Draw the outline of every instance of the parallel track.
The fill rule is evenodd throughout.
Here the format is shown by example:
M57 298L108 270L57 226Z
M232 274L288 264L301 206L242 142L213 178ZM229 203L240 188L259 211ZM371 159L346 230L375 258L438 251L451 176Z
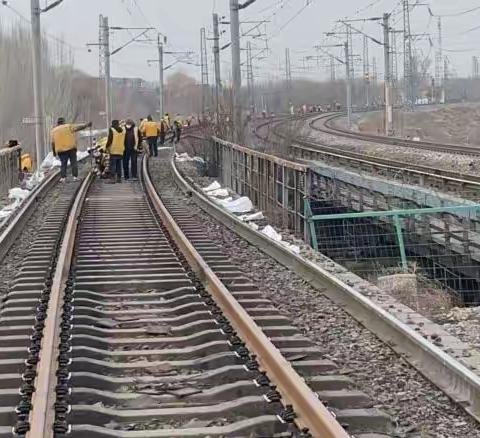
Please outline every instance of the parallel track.
M29 438L70 437L114 437L241 436L348 437L338 422L349 426L349 432L382 432L390 430L389 418L374 409L365 395L351 389L349 380L335 374L335 365L328 360L281 315L222 253L220 247L205 239L198 225L175 197L169 181L161 190L162 201L154 189L144 161L142 186L138 183L108 185L89 176L82 184L67 216L72 197L66 195L61 207L48 217L14 286L4 301L0 314L0 438L11 436L12 425L18 434ZM337 418L321 403L315 392L328 403Z
M333 122L337 119L343 116L343 114L335 114L330 114L325 117L316 118L310 121L309 125L311 129L322 132L338 136L360 140L384 144L388 144L411 148L428 150L439 152L477 156L480 156L480 147L422 141L414 141L396 137L390 137L372 134L355 132L336 126Z
M382 175L398 179L400 175L404 183L415 184L436 189L444 190L454 193L459 193L464 197L477 199L480 191L480 176L441 169L393 159L380 157L344 150L334 146L324 144L314 139L295 137L288 146L291 154L298 160L306 162L314 160L320 160L338 166L350 167L369 172L375 175ZM260 124L254 131L255 136L264 142L273 141L265 137L262 131L270 124L269 131L280 141L284 141L287 137L283 130L278 128L280 124L288 124L292 119L288 118L280 121L271 121ZM332 118L332 114L326 114L315 119L315 120ZM336 135L332 130L329 134ZM310 118L311 116L300 119Z

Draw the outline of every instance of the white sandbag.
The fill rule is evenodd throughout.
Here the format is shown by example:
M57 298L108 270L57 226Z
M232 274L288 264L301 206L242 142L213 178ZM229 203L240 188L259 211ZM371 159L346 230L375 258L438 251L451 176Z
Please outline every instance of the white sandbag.
M6 206L2 209L0 211L0 219L4 219L10 216L15 209L20 205L20 201L16 200L10 204Z
M49 152L43 161L41 165L41 169L43 169L47 170L56 167L60 167L61 163L59 159L55 157L54 157L52 152Z
M77 151L77 161L80 161L84 159L89 156L89 152L87 151Z
M239 219L245 222L255 221L256 220L260 220L264 219L264 216L262 212L260 211L255 213L242 215L239 218Z
M29 190L24 190L18 187L9 190L8 199L13 199L20 202L22 201L29 196L30 192Z
M232 197L229 197L225 199L219 199L213 198L213 201L220 205L224 207L230 203L233 199Z
M253 205L251 201L248 197L241 197L228 203L225 207L227 210L233 213L245 213L250 211L253 209Z
M180 154L176 154L176 161L180 162L193 161L193 158L189 156L189 154L185 152L185 153Z
M207 192L219 189L221 188L221 185L216 181L215 181L208 186L202 189L203 191Z
M276 232L274 228L269 225L267 225L260 231L264 234L273 240L277 241L278 242L282 241L282 236L278 233Z
M228 190L220 188L220 189L210 191L206 194L209 196L216 197L227 197L229 194Z
M25 184L25 188L28 190L32 190L45 178L45 174L42 172L35 172L26 180Z
M7 218L11 215L12 212L4 209L0 210L0 220L3 220Z
M256 231L258 231L259 227L258 225L253 222L248 222L248 226L249 226Z
M300 247L296 245L291 244L285 241L282 241L281 244L292 252L296 254L300 254Z

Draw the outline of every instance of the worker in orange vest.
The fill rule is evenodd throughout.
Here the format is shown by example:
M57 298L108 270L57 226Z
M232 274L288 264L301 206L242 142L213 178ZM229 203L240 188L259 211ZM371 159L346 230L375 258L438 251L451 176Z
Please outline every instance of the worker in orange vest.
M149 146L150 152L150 156L158 157L158 137L160 133L159 126L156 122L154 122L151 115L149 115L146 122L144 122L141 126L143 136L145 137Z
M76 138L75 133L79 131L92 126L91 122L84 124L67 124L62 116L57 119L57 126L51 130L51 145L54 156L58 156L61 162L61 177L60 182L64 182L66 178L67 167L69 160L71 165L73 178L75 182L78 177L77 152Z
M112 120L111 127L109 131L106 147L107 150L110 155L110 171L112 175L112 182L115 183L115 178L118 183L122 183L122 166L125 147L125 137L126 133L124 128L120 126L119 120Z

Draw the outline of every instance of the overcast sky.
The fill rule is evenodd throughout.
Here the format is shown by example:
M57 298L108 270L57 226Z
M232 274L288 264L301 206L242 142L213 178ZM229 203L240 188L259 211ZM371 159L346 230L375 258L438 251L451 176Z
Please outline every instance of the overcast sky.
M60 6L42 16L42 27L48 34L65 40L73 50L76 67L92 75L98 75L98 51L95 47L90 54L84 44L98 41L98 14L109 16L111 26L154 27L168 38L167 51L194 51L197 63L200 43L200 27L206 27L208 37L212 36L212 11L217 12L228 20L229 0L65 0ZM241 21L269 20L268 24L259 26L260 33L265 35L250 39L254 48L254 56L263 57L264 49L268 47L267 59L255 59L255 72L258 80L283 77L285 47L291 48L292 72L293 77L327 78L327 70L322 66L323 62L304 61L303 57L316 55L314 44L334 44L342 42L344 36L326 39L324 33L333 30L343 31L335 21L341 18L366 18L394 11L392 22L397 29L402 25L399 4L402 0L257 0L254 4L241 12ZM452 66L460 75L471 75L471 56L480 55L477 42L480 36L480 29L466 32L478 25L480 18L480 9L461 15L443 18L443 44ZM156 47L150 43L130 45L112 58L112 76L139 77L154 81L158 76L156 67L147 65L146 60L157 57ZM437 35L437 19L430 17L427 7L419 6L412 11L412 34L429 33L436 45ZM480 0L422 0L421 3L429 3L434 14L453 14L480 6ZM382 28L375 22L354 24L360 29L378 39L382 39ZM0 15L2 22L15 25L19 20L28 26L14 11L0 5ZM18 12L29 19L30 13L30 0L9 0L9 4ZM435 47L431 48L427 37L419 37L415 47L425 56L431 55L434 61ZM117 47L131 38L132 33L117 31L112 34L112 48ZM379 76L383 75L381 47L371 44L370 56L376 56ZM229 78L230 50L222 51L222 70L225 80ZM199 78L199 68L187 65L177 65L169 71L180 69ZM355 36L354 52L362 55L362 39ZM221 26L226 31L222 36L222 45L229 42L229 26ZM212 53L208 41L209 53L210 81L212 81ZM242 24L242 31L245 32L255 24ZM327 49L340 57L340 48ZM169 54L164 63L169 64L175 59ZM54 0L40 0L42 7ZM242 46L246 44L247 38L243 37ZM150 38L156 37L152 31Z

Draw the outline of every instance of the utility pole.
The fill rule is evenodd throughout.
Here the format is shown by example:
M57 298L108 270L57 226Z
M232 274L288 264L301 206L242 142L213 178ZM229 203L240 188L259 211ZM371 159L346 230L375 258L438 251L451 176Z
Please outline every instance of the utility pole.
M44 143L45 139L45 121L44 104L42 88L42 70L41 47L41 40L40 17L41 12L39 0L31 0L31 20L32 42L33 77L34 99L35 136L36 156L36 168L38 173L43 159L46 146Z
M240 94L241 90L241 63L240 40L239 6L239 0L230 0L230 19L231 41L232 65L232 74L233 84L232 88L234 135L234 141L241 144L243 141L243 130L241 98Z
M378 79L377 69L377 65L376 56L372 57L372 85L374 96L374 103L375 103L377 99Z
M164 94L164 63L163 58L164 52L163 47L163 43L161 39L160 34L158 34L157 37L158 56L159 64L159 118L161 119L164 114L164 101L165 103Z
M346 94L347 116L347 125L350 130L352 126L352 98L351 79L350 60L349 45L348 40L344 44L345 55L346 77Z
M219 120L220 106L221 84L220 54L220 46L219 25L219 21L218 14L214 13L213 16L213 31L214 35L213 37L214 45L213 49L214 57L215 83L215 102L217 118L217 122Z
M438 17L437 25L438 33L438 43L437 52L435 58L435 75L436 87L439 87L439 95L436 103L445 103L445 89L443 77L444 75L444 61L443 57L442 36L442 28L441 17Z
M412 39L410 23L410 9L409 0L402 0L403 5L404 49L404 69L405 103L407 108L414 110L415 104L415 98L414 94L412 65L413 61L412 54L412 46L411 41Z
M330 56L330 78L332 82L335 82L336 80L336 71L335 60L333 56Z
M289 48L285 48L285 68L286 88L288 104L288 108L290 111L290 107L292 102L292 86L291 67L290 52Z
M209 84L208 71L208 63L206 41L206 32L205 28L200 28L200 33L201 71L202 98L202 118L205 119L206 113L206 109L208 105Z
M391 74L390 51L390 36L389 19L390 15L386 13L383 16L384 38L384 78L385 112L385 133L388 137L394 134L393 116L393 101L391 93Z
M365 34L363 37L363 76L365 91L365 102L367 109L370 105L370 74L369 55L368 38Z
M105 105L106 119L107 131L109 128L111 123L112 117L111 83L110 62L109 26L108 17L103 17L103 44L100 48L101 51L103 49L105 64Z
M255 101L254 78L253 69L252 54L252 50L250 40L247 43L247 80L248 90L250 109L252 113L255 113Z
M477 56L473 56L472 59L472 78L474 79L478 79L479 75L479 63L478 58Z

